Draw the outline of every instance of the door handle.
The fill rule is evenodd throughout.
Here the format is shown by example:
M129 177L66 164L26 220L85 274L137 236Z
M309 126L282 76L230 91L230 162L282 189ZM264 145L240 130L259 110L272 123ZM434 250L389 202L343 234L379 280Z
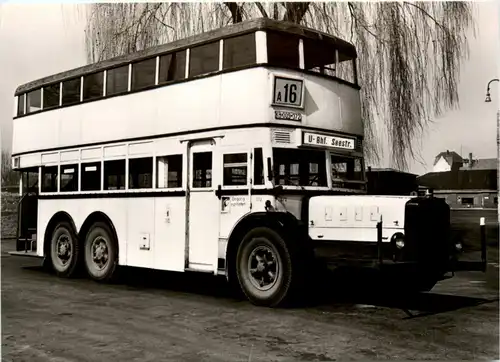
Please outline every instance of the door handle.
M218 198L220 200L222 195L221 194L221 185L219 184L217 188L217 190L215 190L215 194Z

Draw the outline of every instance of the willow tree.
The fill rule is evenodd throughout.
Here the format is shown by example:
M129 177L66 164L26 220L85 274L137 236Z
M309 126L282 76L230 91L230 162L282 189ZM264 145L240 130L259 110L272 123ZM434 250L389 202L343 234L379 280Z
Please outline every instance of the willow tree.
M407 169L409 160L418 157L418 151L415 146L430 120L447 110L457 107L459 100L457 90L461 61L467 57L467 32L473 25L473 11L471 3L461 2L290 2L208 3L130 3L92 4L89 8L86 38L88 61L93 62L136 51L256 17L265 17L292 22L313 28L350 41L358 48L358 71L361 90L362 115L365 129L365 154L370 161L381 160L381 143L376 135L384 131L388 136L391 162L396 168Z

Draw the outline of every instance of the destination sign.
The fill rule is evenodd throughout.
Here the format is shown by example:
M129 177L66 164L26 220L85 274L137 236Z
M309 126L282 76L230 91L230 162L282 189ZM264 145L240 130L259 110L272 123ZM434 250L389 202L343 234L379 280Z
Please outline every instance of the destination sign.
M306 132L304 132L303 139L303 144L305 145L324 146L332 148L338 148L351 150L355 150L355 140L351 138L346 138L334 136L330 136L317 134Z

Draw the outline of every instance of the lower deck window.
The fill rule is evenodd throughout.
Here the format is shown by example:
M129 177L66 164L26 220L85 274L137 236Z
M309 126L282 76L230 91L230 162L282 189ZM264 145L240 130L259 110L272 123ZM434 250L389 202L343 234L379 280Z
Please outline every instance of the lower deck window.
M60 171L61 172L60 179L60 192L78 191L78 165L74 164L75 165L62 165Z
M81 165L81 191L101 191L101 162L95 162L93 163L87 163Z
M280 185L305 186L327 186L326 169L326 159L324 151L306 150L274 148L274 174L276 179L276 183Z
M212 187L212 152L202 152L198 153L193 153L193 188L208 188Z
M125 160L115 160L111 161L104 161L104 190L121 190L125 189Z
M129 159L129 189L143 189L152 188L153 159L151 157L147 158Z
M182 187L182 155L170 155L170 156L157 157L157 188L178 188Z
M237 154L225 154L223 157L224 164L223 165L223 186L230 186L247 185L247 153L239 153Z
M58 167L56 166L51 166L47 167L43 167L42 170L42 180L41 191L44 192L57 192L58 169Z

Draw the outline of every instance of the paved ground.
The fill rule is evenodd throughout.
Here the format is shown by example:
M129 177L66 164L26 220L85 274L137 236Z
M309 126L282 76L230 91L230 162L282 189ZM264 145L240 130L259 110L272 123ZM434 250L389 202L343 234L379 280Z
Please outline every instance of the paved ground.
M466 273L441 283L430 293L409 297L377 297L375 292L359 292L366 289L360 282L351 281L359 287L345 295L340 288L334 293L323 293L316 305L298 309L275 309L259 308L232 296L223 281L210 276L139 271L116 285L102 285L85 279L63 280L41 270L36 260L10 256L4 251L13 249L13 241L2 241L2 361L198 361L317 361L363 359L499 359L498 290L498 269L492 266L487 273Z

